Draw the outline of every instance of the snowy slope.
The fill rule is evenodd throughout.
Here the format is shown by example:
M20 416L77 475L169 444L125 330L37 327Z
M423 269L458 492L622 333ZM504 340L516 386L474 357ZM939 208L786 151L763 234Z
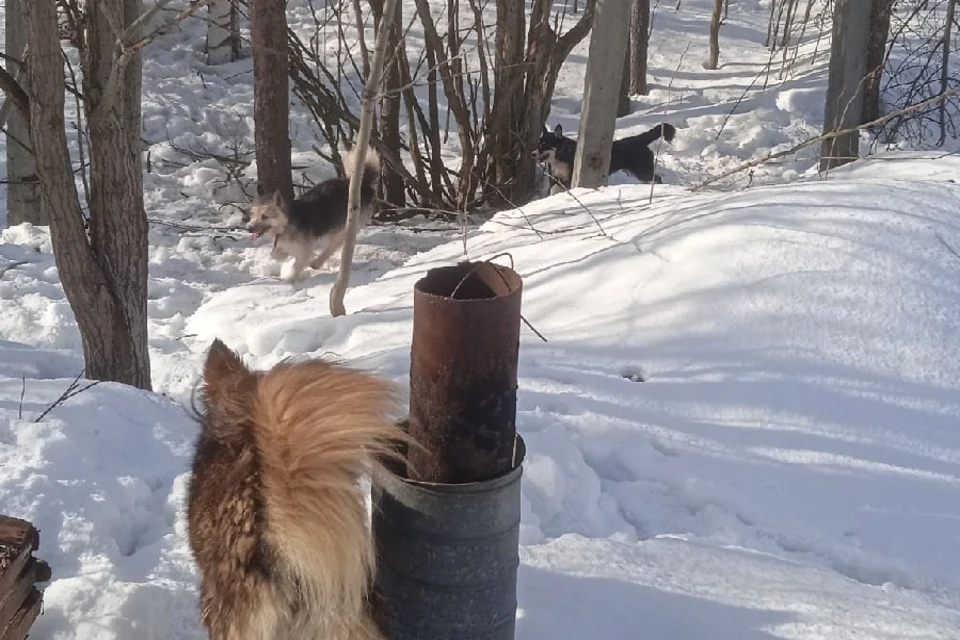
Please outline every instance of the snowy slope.
M496 217L468 238L469 254L477 260L508 251L524 279L524 315L549 341L544 343L524 328L521 349L518 425L529 447L524 479L518 638L634 638L639 627L660 638L960 638L960 563L955 552L960 532L960 355L960 260L946 246L960 247L956 184L922 179L931 161L886 161L820 182L753 189L734 196L666 194L649 207L646 187L624 186L554 197ZM193 566L184 542L182 504L193 425L181 405L105 384L76 395L37 424L29 422L61 393L79 363L73 357L5 343L0 436L0 501L6 510L37 521L55 572L38 638L197 638ZM408 366L413 282L429 267L461 259L462 244L453 239L350 291L346 303L351 315L334 320L325 312L330 277L315 277L296 290L259 278L214 294L181 324L194 374L212 337L219 336L260 367L293 353L332 353L403 382ZM22 364L29 361L22 414L19 419ZM186 396L194 379L168 389Z

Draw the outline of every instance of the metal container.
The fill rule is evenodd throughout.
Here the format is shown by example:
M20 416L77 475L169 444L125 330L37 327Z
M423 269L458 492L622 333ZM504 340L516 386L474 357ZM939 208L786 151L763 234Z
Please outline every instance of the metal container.
M376 587L380 622L388 640L514 640L515 626L522 463L526 447L518 434L514 440L509 471L495 478L477 482L450 484L411 480L390 472L378 473L373 482L373 532L377 554Z
M500 476L510 471L516 432L515 423L522 278L512 269L487 262L464 262L454 266L432 269L415 285L413 335L411 352L409 433L422 447L411 450L406 475L412 479L442 483L476 482Z

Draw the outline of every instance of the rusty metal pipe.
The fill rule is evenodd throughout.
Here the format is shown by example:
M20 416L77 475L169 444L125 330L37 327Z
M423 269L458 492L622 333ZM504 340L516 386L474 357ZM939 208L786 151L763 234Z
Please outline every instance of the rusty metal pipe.
M476 482L497 477L511 470L514 455L517 378L522 280L512 269L486 262L475 263L465 262L455 266L432 269L415 285L413 334L410 375L410 433L423 447L410 452L407 474L411 479L444 483Z

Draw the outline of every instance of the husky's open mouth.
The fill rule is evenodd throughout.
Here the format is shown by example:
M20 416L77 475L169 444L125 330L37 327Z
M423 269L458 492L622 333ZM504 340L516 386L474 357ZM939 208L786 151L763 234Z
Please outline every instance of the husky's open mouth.
M270 230L269 225L265 225L261 223L254 224L247 225L247 229L250 233L251 240L256 240L260 238L263 234Z

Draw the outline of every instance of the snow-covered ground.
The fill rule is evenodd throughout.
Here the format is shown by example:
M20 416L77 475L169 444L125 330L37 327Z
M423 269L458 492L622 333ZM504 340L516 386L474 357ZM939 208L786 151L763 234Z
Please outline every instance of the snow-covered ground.
M529 450L524 472L517 639L867 639L886 640L960 638L960 185L960 158L928 152L879 156L818 178L813 171L816 149L754 173L750 190L690 193L686 186L772 149L788 148L819 130L825 57L783 80L754 86L725 123L727 113L767 62L764 3L732 0L722 37L722 69L705 72L707 0L685 0L679 10L657 9L650 62L654 89L621 124L621 136L669 119L680 129L674 144L662 150L667 184L654 190L617 178L609 188L555 196L500 214L467 234L467 252L475 260L508 252L524 279L523 314L548 340L522 329L518 423ZM183 502L195 425L186 409L206 347L216 335L261 368L292 354L335 355L404 383L408 372L413 283L429 268L463 259L463 244L454 228L423 223L366 229L361 238L345 318L329 318L327 295L336 263L298 286L281 281L266 249L229 230L240 214L225 205L240 194L216 187L224 172L216 160L189 162L169 145L226 150L236 137L252 147L250 60L214 69L203 64L199 26L190 25L147 50L143 121L153 164L145 184L151 231L150 320L155 395L103 383L81 391L36 421L82 370L79 334L62 292L45 230L22 225L0 234L0 512L28 518L41 528L40 552L55 572L32 638L198 639L196 576L184 535ZM550 122L575 132L586 45L582 43L563 70ZM311 157L309 120L298 110L292 117L298 161L329 171Z

